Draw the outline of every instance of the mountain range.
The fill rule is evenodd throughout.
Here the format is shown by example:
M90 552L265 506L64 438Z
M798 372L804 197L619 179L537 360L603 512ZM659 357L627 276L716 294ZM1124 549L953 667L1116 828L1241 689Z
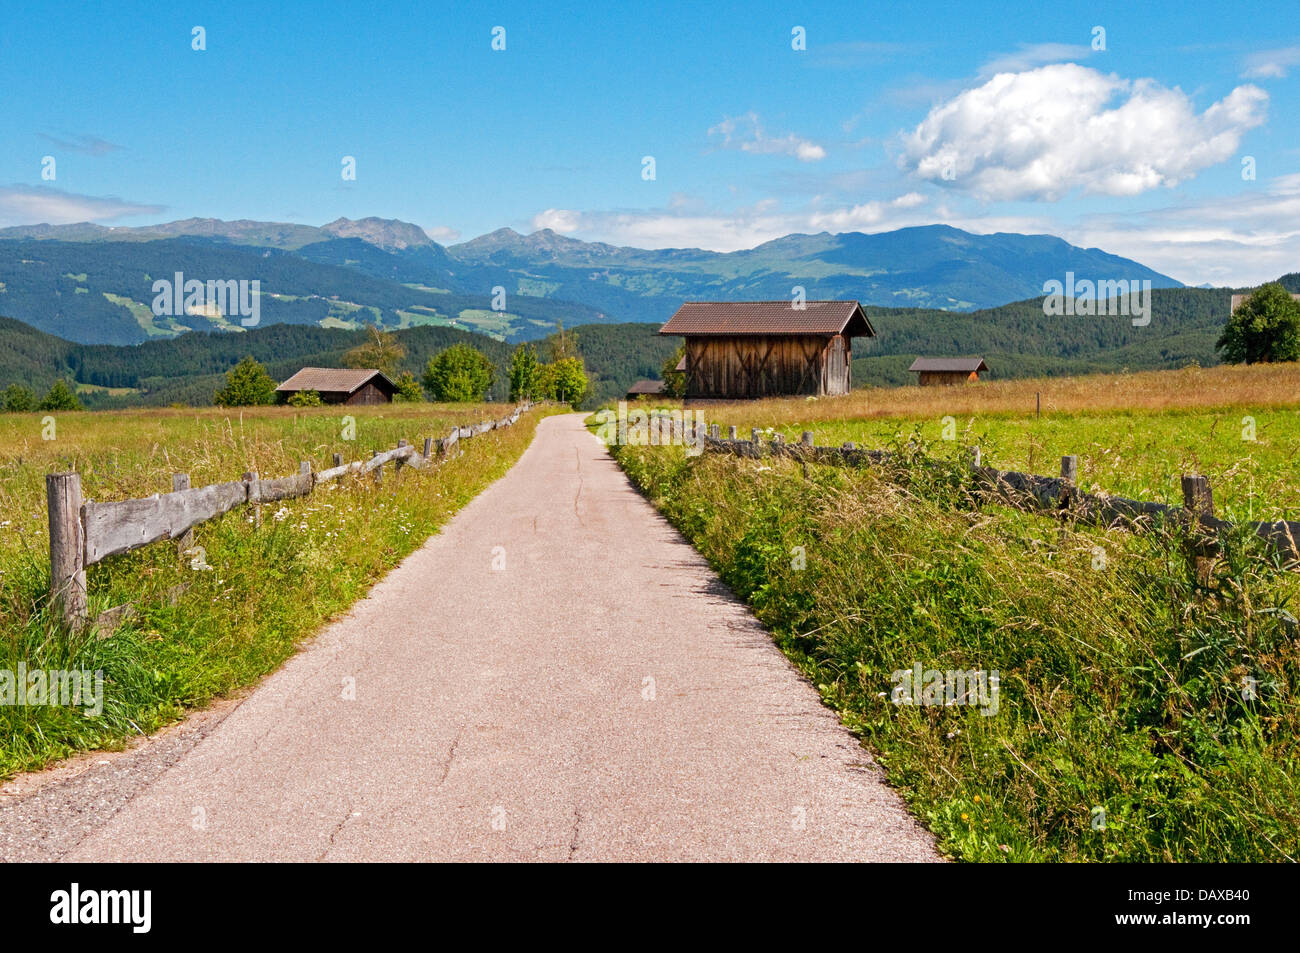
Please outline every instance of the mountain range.
M199 330L240 331L237 323L203 313L161 317L151 314L152 280L178 272L200 279L257 278L263 295L262 321L354 329L372 321L393 329L429 325L474 330L507 342L544 337L558 325L665 321L684 300L789 299L801 288L807 298L853 298L871 306L969 312L1041 295L1044 282L1074 272L1079 278L1149 280L1156 289L1181 287L1180 283L1137 262L1047 235L975 234L940 224L879 233L793 234L745 250L723 253L694 248L653 250L582 241L545 229L526 235L504 228L459 244L442 246L412 223L374 217L315 226L290 223L193 219L141 227L107 227L89 223L0 228L0 313L73 342L127 344Z

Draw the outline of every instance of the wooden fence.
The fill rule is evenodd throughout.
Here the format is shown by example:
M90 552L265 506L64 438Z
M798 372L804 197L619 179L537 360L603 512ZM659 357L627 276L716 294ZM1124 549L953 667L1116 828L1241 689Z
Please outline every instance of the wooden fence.
M51 598L64 622L73 630L83 628L87 621L86 567L104 559L161 540L177 540L188 549L193 528L244 504L260 504L310 495L316 486L352 475L372 474L381 482L385 464L422 469L447 456L462 441L515 423L533 404L525 404L503 419L454 428L444 439L425 438L422 452L402 439L392 450L377 452L368 460L344 463L341 454L333 454L333 467L314 473L309 462L301 461L298 474L264 480L257 472L247 472L237 481L190 488L188 474L173 474L173 492L117 502L83 501L80 474L73 472L46 475L50 546Z
M1209 478L1195 473L1181 476L1184 501L1182 506L1083 492L1077 486L1078 456L1063 456L1059 478L999 470L982 464L979 447L969 449L974 489L980 498L1017 508L1105 526L1138 526L1162 518L1180 521L1183 525L1210 533L1228 531L1239 525L1216 517ZM748 457L783 456L802 461L841 466L880 465L895 457L888 451L861 449L849 441L840 447L815 446L813 432L803 432L799 443L786 443L779 433L768 442L761 441L760 430L752 429L750 440L740 440L735 426L729 428L728 438L721 438L719 425L696 424L691 439L702 451ZM1295 521L1249 522L1248 527L1291 562L1300 560L1300 522ZM682 423L669 416L654 418L670 440L685 437Z

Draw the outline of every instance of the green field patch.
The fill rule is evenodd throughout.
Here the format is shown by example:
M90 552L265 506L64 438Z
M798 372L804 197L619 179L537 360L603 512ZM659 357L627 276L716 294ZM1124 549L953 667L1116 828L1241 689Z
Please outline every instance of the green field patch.
M155 322L155 316L149 307L128 297L113 294L105 292L102 296L111 303L126 308L132 315L142 330L150 337L171 337L175 332L174 322L167 328L159 327Z

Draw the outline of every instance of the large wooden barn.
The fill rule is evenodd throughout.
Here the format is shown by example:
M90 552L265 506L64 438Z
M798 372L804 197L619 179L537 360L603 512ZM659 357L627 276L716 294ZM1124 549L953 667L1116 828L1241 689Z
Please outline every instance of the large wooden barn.
M659 333L685 337L685 398L690 399L743 399L785 395L834 395L847 393L851 386L851 342L854 337L876 335L858 301L806 301L801 307L788 300L751 302L688 302L682 305Z
M393 381L377 369L308 368L302 369L276 388L279 400L286 400L296 392L313 391L318 392L324 404L367 405L391 403L397 389Z

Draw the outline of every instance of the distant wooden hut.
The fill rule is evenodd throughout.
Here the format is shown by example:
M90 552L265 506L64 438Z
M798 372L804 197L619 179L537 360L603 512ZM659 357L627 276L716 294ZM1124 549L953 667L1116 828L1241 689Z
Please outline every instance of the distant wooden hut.
M302 369L276 388L277 394L282 401L299 392L316 391L325 404L368 405L391 403L397 390L393 381L378 369L350 369L309 367Z
M683 304L659 333L685 337L685 397L689 399L744 399L786 395L834 395L847 393L851 387L851 342L854 337L876 335L858 301L808 301L798 304L783 300L754 302L688 302Z
M978 357L962 358L930 358L918 357L908 370L919 374L920 386L950 385L978 381L980 372L988 372L988 368L983 359Z
M642 379L633 384L625 396L625 399L631 401L641 397L660 396L665 393L665 382L646 379Z

